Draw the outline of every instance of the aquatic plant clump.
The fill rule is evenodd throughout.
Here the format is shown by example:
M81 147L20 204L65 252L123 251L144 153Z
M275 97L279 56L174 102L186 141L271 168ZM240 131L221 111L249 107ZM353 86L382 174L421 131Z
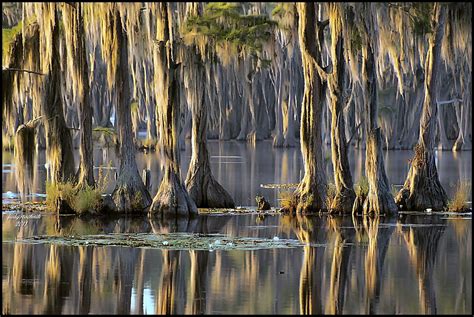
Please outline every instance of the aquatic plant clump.
M293 248L305 246L298 240L288 239L237 237L232 237L219 234L181 233L153 234L142 233L132 234L119 233L121 234L94 235L72 236L59 237L55 236L34 236L20 240L25 243L40 243L55 244L75 246L111 246L152 248L172 250L206 250L210 251L219 250L251 250L281 248Z
M460 181L457 186L455 193L453 197L449 202L448 200L447 208L448 206L448 211L455 212L463 212L467 210L468 210L468 205L467 201L469 198L469 196L471 188L471 184L467 181Z

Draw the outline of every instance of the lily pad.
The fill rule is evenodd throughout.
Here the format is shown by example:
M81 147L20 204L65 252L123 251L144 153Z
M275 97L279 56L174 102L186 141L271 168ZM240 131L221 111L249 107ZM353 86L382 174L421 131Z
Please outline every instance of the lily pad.
M118 233L118 234L71 236L35 236L16 240L16 242L37 244L38 243L67 245L74 246L112 246L135 247L151 248L175 250L251 250L281 248L293 248L305 246L299 240L287 239L283 239L243 237L232 237L219 234L179 233L156 234L142 233Z

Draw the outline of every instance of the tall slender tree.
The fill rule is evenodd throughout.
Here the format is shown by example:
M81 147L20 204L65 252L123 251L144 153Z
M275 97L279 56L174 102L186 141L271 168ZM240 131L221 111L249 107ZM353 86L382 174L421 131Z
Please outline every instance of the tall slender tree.
M154 55L156 96L157 103L156 107L157 120L159 135L161 143L161 151L164 157L164 173L163 178L157 193L149 210L149 214L159 213L163 215L172 216L186 216L197 214L197 208L195 203L190 196L181 180L180 169L180 153L178 141L179 131L180 110L178 90L177 74L179 65L175 62L175 54L173 36L173 23L172 10L168 4L164 3L159 3L157 9L156 32L156 38Z
M301 146L305 171L304 177L301 181L295 193L298 200L297 212L309 212L327 209L326 202L326 178L322 153L322 132L321 128L322 118L323 96L323 82L326 72L321 66L321 59L320 38L324 24L317 24L316 7L316 3L299 3L297 7L299 18L298 30L304 75L304 93L301 114L301 126L300 130Z
M415 155L411 161L411 166L403 187L398 194L396 198L397 204L401 205L408 210L424 210L428 208L435 210L442 210L447 204L447 196L439 180L434 153L436 131L437 115L437 90L439 78L441 58L440 54L441 50L441 45L444 34L447 11L446 5L441 3L434 3L431 18L431 26L433 31L429 39L429 46L427 56L425 62L425 91L418 144L415 148Z

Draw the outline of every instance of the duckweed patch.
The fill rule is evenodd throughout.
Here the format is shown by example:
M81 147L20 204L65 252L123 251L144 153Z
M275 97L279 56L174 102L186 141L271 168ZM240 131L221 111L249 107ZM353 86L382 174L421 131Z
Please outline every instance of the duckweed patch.
M61 237L53 236L35 236L15 241L23 243L36 243L55 244L73 246L113 246L143 248L151 248L173 250L206 250L210 251L219 250L251 250L281 248L293 248L305 246L299 240L287 239L262 238L240 237L232 237L219 234L179 233L156 234L142 233L120 233L119 234L72 236L65 236Z

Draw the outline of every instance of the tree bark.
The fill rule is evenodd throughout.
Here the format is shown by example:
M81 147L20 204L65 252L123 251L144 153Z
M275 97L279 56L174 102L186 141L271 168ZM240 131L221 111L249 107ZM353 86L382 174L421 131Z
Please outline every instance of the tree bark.
M441 44L444 33L446 14L446 6L435 2L433 10L433 23L435 27L429 42L429 46L425 69L425 93L422 116L420 124L420 132L418 144L415 148L415 155L411 162L411 166L406 180L403 187L398 194L396 198L397 204L409 210L424 210L428 208L435 210L441 210L447 206L447 196L439 181L435 160L433 148L435 147L435 132L437 120L437 104L436 100L441 58Z
M129 78L127 35L123 29L120 14L116 8L113 19L114 33L118 51L116 72L115 77L115 87L117 90L117 104L116 108L117 118L117 126L119 146L119 151L120 165L116 185L112 195L114 201L118 212L124 213L135 212L141 212L151 204L151 198L139 174L135 159L136 150L133 140L130 105L131 99L130 93Z
M373 27L372 22L365 20L364 26L367 39L365 48L363 48L363 61L362 70L365 83L364 89L366 114L366 129L367 133L366 144L366 160L365 164L366 170L366 174L369 184L369 191L363 208L365 214L391 214L397 212L397 207L390 191L390 186L386 175L382 151L382 144L380 128L377 125L377 87L376 66L374 57L373 32L369 31ZM368 13L369 9L364 11Z
M355 197L355 193L353 189L353 183L347 155L347 144L345 136L345 125L343 111L343 91L345 87L345 77L344 42L342 35L342 9L340 4L329 4L329 21L331 29L331 49L332 67L333 73L328 78L328 85L330 94L331 122L331 150L336 192L332 205L327 207L333 212L351 213Z
M62 80L60 63L59 48L59 21L56 6L53 13L55 22L52 31L52 46L50 68L48 74L45 79L46 83L41 107L44 120L47 159L51 167L51 179L52 183L70 181L74 179L74 170L75 168L71 135L65 121L63 112L61 84Z
M84 4L77 2L75 8L68 6L67 9L69 11L62 14L68 15L71 22L73 42L73 56L75 62L74 66L74 76L77 80L79 105L79 127L81 143L80 144L80 163L78 173L78 187L91 186L95 185L93 170L93 155L92 132L92 116L91 99L89 81L88 66L86 53L84 21L82 8Z
M299 24L298 31L303 64L304 76L304 95L302 105L300 134L301 142L301 148L305 170L305 174L294 194L298 198L297 212L315 212L321 210L326 210L326 177L323 165L321 128L323 99L322 88L322 79L317 69L317 65L321 60L320 51L317 45L316 14L316 5L313 3L305 3L303 4L298 4Z
M157 41L154 55L155 71L158 128L160 137L165 170L163 178L157 193L154 198L148 214L160 213L165 216L189 216L197 213L197 209L196 205L189 195L181 181L180 170L179 129L180 111L180 107L177 101L179 97L178 93L177 70L178 65L175 63L172 55L173 47L172 33L170 29L169 21L171 20L171 10L166 3L159 3L158 18L162 20L157 25Z
M206 83L208 89L214 91L215 86L211 77L211 82L206 82L206 76L204 62L212 62L203 60L196 46L192 45L191 47L186 47L186 64L184 78L184 82L187 92L187 99L191 109L192 117L192 133L191 137L192 149L192 156L185 183L189 194L196 204L197 207L208 208L234 208L235 204L232 198L227 192L214 178L210 167L209 154L207 148L207 131L208 103L205 102L206 90Z

